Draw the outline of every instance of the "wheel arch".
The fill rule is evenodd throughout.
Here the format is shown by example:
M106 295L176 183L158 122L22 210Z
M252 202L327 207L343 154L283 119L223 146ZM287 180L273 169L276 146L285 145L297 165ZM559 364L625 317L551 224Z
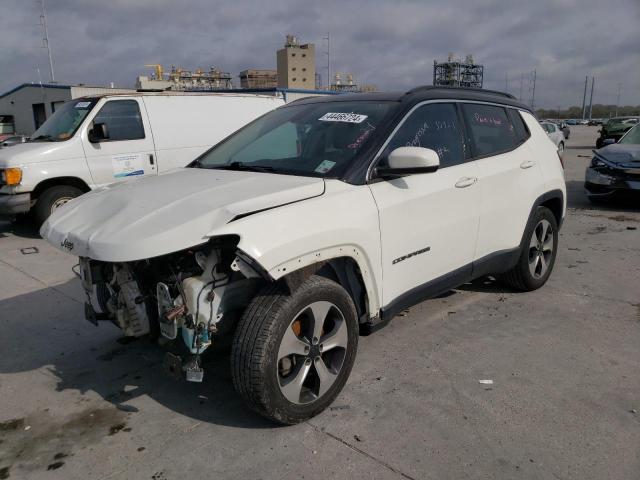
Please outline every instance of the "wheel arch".
M32 198L35 200L46 190L51 187L58 186L72 186L78 188L84 193L86 193L91 190L85 181L80 178L71 176L66 176L62 177L55 177L44 180L37 184L32 193Z
M534 214L536 208L541 207L546 207L553 213L559 228L562 226L564 215L564 194L560 189L547 192L539 197L534 204L531 210L529 217L531 219Z
M379 310L379 301L373 276L362 252L356 246L336 246L294 257L271 268L267 269L244 251L239 250L244 260L265 280L274 282L279 281L285 283L290 291L294 290L312 275L319 275L330 279L341 285L353 299L360 321L367 322L371 316L375 316Z
M542 207L548 208L553 214L560 230L564 215L564 193L558 189L553 189L539 196L532 205L529 216L522 235L520 246L520 251L525 247L528 240L526 236L534 221L537 208Z

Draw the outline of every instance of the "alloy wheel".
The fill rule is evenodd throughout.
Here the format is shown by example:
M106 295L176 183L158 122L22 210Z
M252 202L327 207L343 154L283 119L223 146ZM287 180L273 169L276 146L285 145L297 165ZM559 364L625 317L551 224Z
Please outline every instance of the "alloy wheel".
M321 398L337 380L343 365L348 345L348 336L347 323L343 314L337 306L327 301L316 301L304 308L296 315L287 328L280 342L277 361L277 370L278 382L281 392L288 401L295 404L309 404Z
M552 226L548 220L542 219L536 226L531 237L529 249L529 270L534 279L538 279L544 276L548 271L552 257L554 248L554 234Z

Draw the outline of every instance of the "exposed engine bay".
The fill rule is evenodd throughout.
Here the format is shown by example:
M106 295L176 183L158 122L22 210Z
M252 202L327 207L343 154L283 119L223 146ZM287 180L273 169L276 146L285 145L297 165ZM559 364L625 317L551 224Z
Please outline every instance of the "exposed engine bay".
M144 260L122 263L102 262L80 257L80 276L86 293L85 314L88 320L97 325L99 320L109 320L121 329L125 336L136 337L147 335L181 354L169 353L165 360L165 368L176 377L185 372L188 381L202 381L203 372L200 366L200 355L210 348L216 338L231 332L242 312L264 280L245 255L236 248L238 237L227 236L212 239L209 243L195 248Z

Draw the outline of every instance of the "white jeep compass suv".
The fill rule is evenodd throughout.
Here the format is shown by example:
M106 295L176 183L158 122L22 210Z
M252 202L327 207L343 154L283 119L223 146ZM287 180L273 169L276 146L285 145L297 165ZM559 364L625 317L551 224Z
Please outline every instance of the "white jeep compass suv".
M90 321L111 320L129 336L150 335L168 348L164 363L167 371L191 381L202 381L201 354L230 338L232 375L235 387L251 408L277 422L292 424L310 418L326 408L342 390L355 361L359 333L371 331L411 305L481 276L493 275L517 290L536 290L548 280L558 249L558 232L565 214L566 196L563 170L556 149L529 109L509 95L485 90L423 86L402 94L381 93L327 96L298 100L262 116L207 151L186 168L101 188L75 199L54 212L40 232L51 244L80 258L81 279L87 293L86 316Z

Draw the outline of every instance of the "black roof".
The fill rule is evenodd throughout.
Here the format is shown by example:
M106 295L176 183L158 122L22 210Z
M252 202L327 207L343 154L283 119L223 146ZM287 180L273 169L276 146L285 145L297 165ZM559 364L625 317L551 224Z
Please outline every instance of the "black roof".
M305 97L288 104L298 104L353 101L392 101L416 103L427 100L452 99L457 100L473 100L508 105L524 110L531 111L530 107L522 103L510 94L492 90L460 87L426 86L420 86L405 92L388 92L356 93L327 96Z

